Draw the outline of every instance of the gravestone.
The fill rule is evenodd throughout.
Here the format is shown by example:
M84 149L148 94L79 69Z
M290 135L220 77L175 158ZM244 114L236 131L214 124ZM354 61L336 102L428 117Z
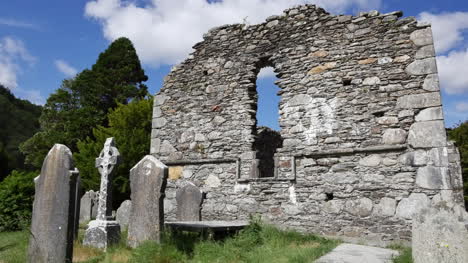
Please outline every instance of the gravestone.
M72 262L74 232L75 222L75 202L78 177L78 171L73 169L72 153L65 145L55 144L45 158L42 167L40 176L35 178L35 195L31 227L31 236L29 242L28 257L28 261L32 263L67 262Z
M128 227L131 209L132 205L132 201L130 200L125 200L116 211L116 220L119 224L121 229L121 231L123 231Z
M101 182L99 194L98 212L96 220L91 221L88 225L83 243L85 245L102 249L106 249L111 243L117 243L120 239L120 226L117 221L115 221L112 215L112 173L115 167L119 163L120 154L118 150L115 146L114 138L107 138L104 147L96 161L96 165L101 175Z
M176 193L177 209L176 217L178 221L201 221L201 206L203 198L203 194L201 190L196 186L192 183L188 182L184 187L178 189Z
M151 155L147 155L137 164L130 170L131 192L132 205L131 209L128 232L128 240L127 242L130 247L135 247L145 241L152 240L160 243L160 234L164 224L164 209L163 202L166 183L168 175L168 167Z
M414 263L437 263L441 262L448 263L468 262L468 215L464 208L451 202L441 201L431 207L424 209L417 215L413 218L412 241L412 252Z
M80 203L81 203L80 208L80 222L86 222L95 219L97 213L98 196L98 192L96 192L92 190L90 190L85 193L82 197ZM94 210L94 215L93 213Z

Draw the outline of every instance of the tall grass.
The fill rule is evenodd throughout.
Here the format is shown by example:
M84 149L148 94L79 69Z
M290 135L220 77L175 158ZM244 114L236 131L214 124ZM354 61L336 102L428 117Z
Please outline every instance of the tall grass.
M120 243L110 246L106 252L82 245L83 232L79 236L74 246L74 257L73 262L92 263L160 263L221 262L225 263L236 262L253 262L257 263L266 262L270 263L277 262L290 262L294 263L311 262L330 251L339 244L339 241L331 240L309 234L303 234L293 231L280 230L272 226L266 225L254 220L249 226L235 235L221 240L205 239L199 235L187 232L171 233L167 232L163 235L161 244L153 242L145 242L135 249L131 249L126 246L126 232L124 232ZM26 252L29 236L27 232L16 232L12 233L0 233L0 263L7 263L26 262Z

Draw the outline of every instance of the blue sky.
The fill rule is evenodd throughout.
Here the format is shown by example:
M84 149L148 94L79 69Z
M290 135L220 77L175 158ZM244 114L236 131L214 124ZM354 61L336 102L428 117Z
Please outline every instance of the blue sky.
M42 1L26 0L4 1L0 2L0 82L9 87L15 95L41 105L53 91L59 87L64 78L68 78L90 66L95 62L99 53L106 49L111 41L121 36L128 36L134 43L149 79L147 84L154 95L162 86L163 78L173 65L184 59L190 52L192 45L201 40L202 34L213 26L246 21L251 24L258 23L273 14L280 14L283 9L300 3L316 3L332 13L356 14L360 10L378 10L382 13L398 10L403 10L405 16L414 16L432 23L435 37L444 108L446 116L446 126L451 127L456 123L468 119L468 48L468 0L448 0L444 1L428 0L243 0L227 0L210 3L203 0L75 0L71 1L55 0ZM259 106L259 124L277 128L277 114L270 112L277 107L276 87L272 87L274 77L270 74L266 74L258 80L260 97Z

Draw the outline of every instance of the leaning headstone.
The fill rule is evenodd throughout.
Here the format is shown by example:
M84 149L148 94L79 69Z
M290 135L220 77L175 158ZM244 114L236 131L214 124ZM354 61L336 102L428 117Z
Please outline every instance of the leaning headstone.
M446 201L442 201L429 208L423 209L420 213L413 218L412 241L412 249L413 259L415 263L437 263L441 262L448 263L468 262L468 215L462 207Z
M135 247L145 241L152 240L160 243L160 235L164 222L164 209L163 204L165 187L168 175L168 167L151 155L147 155L137 164L130 170L131 194L132 204L128 232L128 238L127 242L130 247Z
M92 190L85 192L85 194L81 197L80 214L80 222L87 222L93 219L92 214L93 209L97 211L96 193Z
M112 172L119 161L120 154L116 147L115 148L114 138L107 138L104 147L96 161L96 165L101 175L101 182L99 196L98 212L96 220L91 221L88 225L83 242L84 245L102 249L106 249L111 243L117 243L120 239L120 226L118 222L113 219L112 212Z
M123 231L128 227L130 214L132 205L132 202L129 200L125 200L116 211L116 220L120 225L121 231Z
M35 178L35 197L33 205L33 211L31 229L31 234L28 251L28 261L32 263L67 262L72 262L74 231L75 222L74 222L76 195L78 171L73 168L72 153L65 145L55 144L46 157L43 163L40 176Z
M192 183L188 182L184 187L178 189L176 193L177 208L176 217L178 221L201 221L201 206L203 198L202 191L196 186Z

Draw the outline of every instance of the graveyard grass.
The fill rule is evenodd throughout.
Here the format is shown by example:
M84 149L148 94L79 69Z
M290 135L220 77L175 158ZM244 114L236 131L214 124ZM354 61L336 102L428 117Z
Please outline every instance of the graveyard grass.
M122 237L122 242L111 247L104 253L99 250L81 245L83 230L80 230L80 235L74 246L74 262L95 263L124 263L128 262L149 263L159 262L163 263L196 262L304 262L310 262L329 252L338 245L340 241L327 239L309 234L303 234L293 231L280 230L274 227L260 223L253 222L250 226L233 237L220 241L202 239L197 235L189 233L183 233L175 235L168 233L164 233L162 243L147 242L134 249L129 248L125 245L126 233ZM20 232L0 233L0 263L25 262L29 235L27 231Z

